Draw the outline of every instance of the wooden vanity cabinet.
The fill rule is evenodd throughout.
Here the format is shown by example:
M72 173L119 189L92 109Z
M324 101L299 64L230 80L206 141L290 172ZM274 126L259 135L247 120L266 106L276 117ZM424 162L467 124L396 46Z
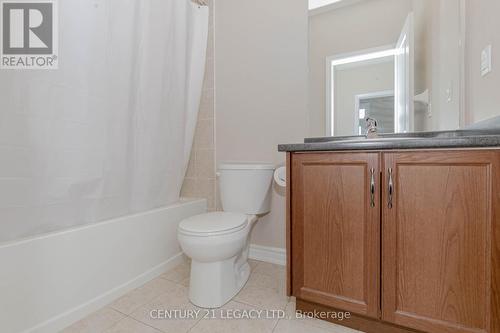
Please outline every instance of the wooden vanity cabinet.
M291 229L292 276L293 296L314 302L343 309L375 318L379 316L380 256L380 197L374 184L379 183L380 168L377 153L359 153L357 154L294 154L292 161L292 201L291 208L292 224Z
M348 311L358 316L353 320L339 323L369 332L492 333L500 333L500 150L440 150L431 151L288 153L288 250L289 292L296 297L298 309L331 309Z

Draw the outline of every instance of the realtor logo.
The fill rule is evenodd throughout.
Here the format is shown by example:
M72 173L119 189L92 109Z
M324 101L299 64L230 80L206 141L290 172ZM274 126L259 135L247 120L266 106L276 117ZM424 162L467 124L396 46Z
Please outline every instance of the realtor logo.
M57 15L56 0L36 1L38 0L0 0L1 38L1 57L0 68L5 69L57 69L58 64Z

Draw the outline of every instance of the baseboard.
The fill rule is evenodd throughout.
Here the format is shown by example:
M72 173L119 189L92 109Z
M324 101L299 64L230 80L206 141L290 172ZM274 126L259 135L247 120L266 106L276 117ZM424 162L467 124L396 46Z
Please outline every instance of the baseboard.
M256 260L270 263L285 266L286 264L286 250L281 248L268 247L252 244L251 243L249 253L249 258Z
M52 318L47 321L25 331L25 333L51 333L59 331L64 328L96 311L105 306L134 289L159 276L165 272L175 267L180 264L185 260L182 252L177 254L168 260L160 264L146 272L127 282L79 306L57 316Z

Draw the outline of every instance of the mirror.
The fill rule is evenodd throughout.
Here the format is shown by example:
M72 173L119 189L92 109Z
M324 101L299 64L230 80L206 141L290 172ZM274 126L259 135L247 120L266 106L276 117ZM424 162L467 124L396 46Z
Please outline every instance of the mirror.
M463 125L464 69L464 48L466 11L465 0L309 0L309 88L311 136L348 136L365 134L365 119L369 117L377 120L379 133L399 133L456 129Z

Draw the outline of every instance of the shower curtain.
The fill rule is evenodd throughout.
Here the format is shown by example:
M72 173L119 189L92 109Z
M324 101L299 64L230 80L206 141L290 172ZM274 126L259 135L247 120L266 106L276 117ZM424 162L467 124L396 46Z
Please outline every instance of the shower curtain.
M74 0L59 2L59 70L0 70L0 242L108 219L167 205L178 200L192 143L203 81L208 24L208 8L198 6L187 0Z

